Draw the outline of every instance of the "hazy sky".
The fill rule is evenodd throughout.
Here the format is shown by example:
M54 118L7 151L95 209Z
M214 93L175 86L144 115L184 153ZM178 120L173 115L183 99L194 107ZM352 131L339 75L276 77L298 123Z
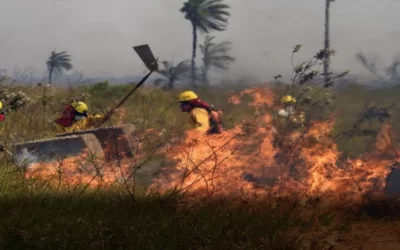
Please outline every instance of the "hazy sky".
M162 59L173 59L177 61L190 58L191 52L191 26L179 11L184 0L9 0L1 0L0 27L0 68L11 70L16 66L21 67L33 66L45 70L45 62L52 49L59 51L66 50L72 55L75 70L83 70L86 75L109 75L113 76L139 74L145 70L131 46L148 43L154 53ZM227 31L220 33L213 33L219 39L228 39L233 42L234 54L238 59L232 67L231 75L251 73L260 78L267 78L290 70L290 55L293 45L300 43L305 46L301 54L305 58L313 55L323 45L324 0L225 0L231 7L232 17ZM366 72L355 59L355 53L359 51L374 52L379 54L383 63L390 63L395 53L400 51L400 29L398 24L400 9L400 1L390 0L336 0L331 6L331 23L332 47L338 52L332 61L332 69L337 70L349 69L354 73Z

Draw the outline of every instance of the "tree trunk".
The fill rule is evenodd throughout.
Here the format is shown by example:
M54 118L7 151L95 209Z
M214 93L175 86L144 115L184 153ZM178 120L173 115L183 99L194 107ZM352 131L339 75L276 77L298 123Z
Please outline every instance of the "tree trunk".
M50 86L52 83L52 76L53 72L53 68L52 66L49 70L48 83Z
M196 88L196 68L195 64L197 45L197 27L195 23L193 21L192 24L192 33L193 37L192 48L192 52L191 69L191 81L193 88Z
M330 32L329 28L330 15L329 17L330 11L330 6L331 0L326 0L325 13L325 32L324 45L324 49L326 53L329 53L330 45ZM328 54L324 61L324 72L325 84L329 83L330 79L329 71L330 61L330 55Z

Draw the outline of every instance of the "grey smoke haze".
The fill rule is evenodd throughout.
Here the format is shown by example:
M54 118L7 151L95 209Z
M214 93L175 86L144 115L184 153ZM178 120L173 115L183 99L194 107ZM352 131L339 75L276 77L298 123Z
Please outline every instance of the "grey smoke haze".
M0 68L11 70L16 66L21 67L33 66L45 70L45 62L52 50L67 50L72 56L75 69L84 71L85 75L98 76L114 76L142 74L144 67L132 49L133 45L148 43L156 55L163 59L177 61L190 58L191 52L191 27L179 11L184 0L12 0L2 0L0 20ZM237 58L230 71L231 76L250 73L262 79L269 78L279 73L287 73L290 68L290 55L293 45L301 43L305 46L300 55L305 59L314 54L323 45L324 0L225 0L231 7L232 17L227 31L212 33L219 39L228 39L232 41L234 54ZM392 0L336 0L331 6L331 25L332 47L338 52L332 60L332 69L336 71L348 69L357 74L366 72L354 58L357 51L376 52L384 63L389 63L396 52L400 51L400 29L398 23L400 8L400 2Z

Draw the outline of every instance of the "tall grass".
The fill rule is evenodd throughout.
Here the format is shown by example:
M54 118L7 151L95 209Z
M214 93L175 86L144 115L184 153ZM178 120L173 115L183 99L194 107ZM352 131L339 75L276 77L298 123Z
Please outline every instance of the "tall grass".
M7 249L329 249L355 247L367 240L353 238L352 228L362 222L368 224L378 224L384 222L381 217L375 218L371 217L371 211L379 211L379 206L365 208L366 214L354 214L348 211L324 212L316 205L305 207L294 202L271 202L254 205L244 204L234 207L230 207L229 200L190 208L179 207L179 197L169 198L143 195L145 187L139 187L136 191L134 200L123 188L90 190L83 193L79 190L61 192L47 187L44 183L22 179L21 173L12 163L9 156L3 155L1 159L0 190L0 249ZM128 85L115 85L99 84L91 88L80 87L73 89L54 89L44 93L43 87L33 88L19 87L33 99L33 105L8 113L6 122L1 125L1 140L8 148L12 143L53 136L52 123L61 108L61 101L76 97L84 98L92 110L103 113L115 105L132 86ZM124 122L135 124L140 131L151 128L168 130L180 127L184 121L184 114L180 113L176 101L176 92L164 92L160 90L148 88L139 90L124 106L126 111ZM357 121L357 116L366 106L367 102L378 105L387 105L398 100L399 88L370 90L356 85L350 85L338 93L338 98L329 108L329 112L339 112L336 121L335 134L348 129ZM224 122L228 129L242 120L252 118L253 110L247 105L245 96L241 105L234 105L226 102L230 94L225 88L199 89L200 96L217 107L224 109ZM376 136L354 136L340 146L344 155L357 155L367 151ZM399 221L394 218L391 224L387 244L397 244L397 236L394 227ZM392 111L392 120L395 132L400 130L400 117L396 106ZM379 128L379 123L374 122L362 125L372 130ZM378 249L376 243L372 240L371 249ZM367 235L374 229L367 229L362 232ZM119 117L114 117L112 122L116 122ZM305 216L304 209L308 211Z

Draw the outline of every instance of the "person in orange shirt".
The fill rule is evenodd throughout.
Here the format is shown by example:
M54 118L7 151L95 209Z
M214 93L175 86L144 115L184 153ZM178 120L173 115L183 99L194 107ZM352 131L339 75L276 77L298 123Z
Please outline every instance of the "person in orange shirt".
M188 112L188 122L191 127L200 131L212 134L217 133L221 133L223 129L220 117L220 113L215 110L212 106L205 102L200 99L197 94L192 91L185 91L180 94L178 98L178 102L180 103L180 107L182 112Z

